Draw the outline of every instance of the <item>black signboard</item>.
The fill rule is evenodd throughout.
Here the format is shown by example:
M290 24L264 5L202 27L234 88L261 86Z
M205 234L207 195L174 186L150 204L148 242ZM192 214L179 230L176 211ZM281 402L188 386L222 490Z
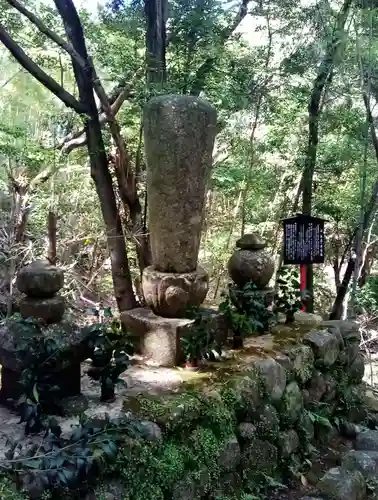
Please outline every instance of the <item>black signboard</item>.
M289 218L283 220L284 234L284 246L283 250L284 254L284 264L300 264L323 263L325 246L324 235L324 219L299 214L297 216Z

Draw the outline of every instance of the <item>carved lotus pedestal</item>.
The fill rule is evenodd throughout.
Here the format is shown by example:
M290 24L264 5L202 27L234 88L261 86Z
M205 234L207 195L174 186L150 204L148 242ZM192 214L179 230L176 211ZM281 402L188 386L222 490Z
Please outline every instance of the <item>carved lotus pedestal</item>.
M184 316L188 307L199 306L205 299L208 289L208 275L206 271L199 266L196 271L188 273L175 273L159 272L152 266L145 268L143 273L142 286L144 296L146 303L152 310L156 314L168 318L180 318Z

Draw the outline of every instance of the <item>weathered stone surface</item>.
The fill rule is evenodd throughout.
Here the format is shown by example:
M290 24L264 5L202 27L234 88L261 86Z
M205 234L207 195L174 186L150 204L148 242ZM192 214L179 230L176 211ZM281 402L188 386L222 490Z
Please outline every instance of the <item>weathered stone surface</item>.
M231 473L222 474L218 481L218 483L213 491L210 492L209 496L209 500L217 500L224 497L233 496L239 497L242 489L242 480L240 476L237 472L229 472Z
M134 337L137 352L147 358L156 365L165 366L174 366L180 363L181 359L180 342L180 337L186 333L194 321L182 318L165 318L155 315L150 309L142 308L137 308L121 313L121 318L122 322L132 333Z
M266 247L266 243L262 240L258 234L254 233L248 233L246 234L245 234L240 238L236 241L236 247L245 250L243 249L252 250L257 250L262 249Z
M308 443L314 440L314 425L308 413L309 412L302 412L299 417L296 426L297 431L300 438L302 442Z
M274 441L277 439L280 429L280 422L279 415L276 409L270 404L265 404L258 410L257 418L253 421L256 427L256 431L257 437L262 439L266 439L270 441Z
M340 351L339 358L340 363L349 365L352 364L355 359L360 352L360 347L359 342L348 342L346 346Z
M358 434L356 440L356 444L355 446L356 450L361 450L378 451L378 430L367 430Z
M369 389L367 389L365 394L364 397L364 404L370 412L378 413L378 399L374 392Z
M147 165L147 185L150 235L153 264L157 270L178 273L193 272L197 267L197 262L202 224L206 184L210 174L217 119L215 108L205 101L191 96L166 95L153 98L144 106L144 137Z
M299 382L303 384L307 382L311 377L313 371L314 365L314 355L311 347L303 345L299 345L301 346L296 346L285 351L292 361L293 365L293 371L296 378Z
M348 470L352 471L356 470L360 472L366 478L374 476L378 473L378 451L368 451L352 450L343 457L342 463L342 467Z
M190 478L185 478L174 485L172 492L172 500L196 500L196 486L194 481Z
M275 361L281 365L285 370L286 374L287 382L289 382L293 381L294 377L294 367L293 362L288 355L280 352L275 355Z
M305 497L301 497L300 500L324 500L323 498L310 496L303 496Z
M295 323L305 325L314 325L314 327L322 323L322 316L313 313L309 313L301 311L298 311L294 313L294 319Z
M312 375L312 377L307 387L308 395L309 393L309 398L308 403L312 405L317 404L322 398L326 391L327 387L324 375L319 370L315 370Z
M340 393L339 397L343 400L347 410L345 415L347 419L353 422L358 423L364 420L366 416L366 409L363 404L364 402L365 388L365 384L361 383L363 384L350 385L342 389Z
M42 298L23 297L19 303L20 313L23 318L37 318L43 320L44 323L48 324L57 323L61 321L64 315L65 309L65 301L63 297L59 295L47 298Z
M286 388L283 395L281 403L280 412L281 419L284 424L291 425L295 423L300 416L302 412L303 408L303 397L300 388L296 382L291 382Z
M267 441L256 439L249 443L245 448L242 455L242 464L241 462L244 478L248 481L254 481L257 475L262 473L273 478L277 468L278 456L278 450L274 445Z
M266 394L268 398L275 402L279 401L282 396L286 386L286 372L284 368L278 363L273 359L263 359L257 361L254 365L258 371L260 375L264 388Z
M257 288L263 288L268 285L274 271L274 261L270 255L265 250L261 249L262 250L236 250L228 261L228 271L231 278L238 286L244 286L246 283L251 282L255 284Z
M278 449L279 447L281 457L285 459L290 457L299 447L299 439L298 435L295 430L291 429L292 430L285 431L280 433L278 441Z
M17 276L16 285L19 291L31 297L38 298L47 298L51 297L63 287L64 281L64 274L62 270L53 265L47 260L37 260L20 269Z
M231 436L225 443L223 448L220 453L218 460L218 465L223 471L230 472L234 471L239 465L241 461L241 452L239 444L236 436Z
M247 376L243 377L239 376L234 379L231 384L233 395L235 398L235 408L240 418L252 419L256 411L262 403L262 399L261 390L259 386L259 381L255 373L254 376Z
M334 377L329 373L325 373L324 375L324 379L326 387L326 390L322 399L326 402L334 401L337 395L337 387L338 383L335 377Z
M153 266L149 266L143 270L142 284L143 292L146 303L156 314L164 317L179 318L184 316L187 307L200 305L205 298L208 290L208 275L206 271L199 267L195 271L188 273L176 273L160 272Z
M144 438L150 441L161 441L162 439L162 431L158 425L154 422L150 421L142 421L138 424L142 427L142 431Z
M350 382L356 383L358 384L363 380L365 369L365 362L364 357L361 352L360 354L358 354L354 360L346 369Z
M256 432L256 426L249 422L241 422L238 427L238 434L241 440L241 441L246 442L250 441L255 438L257 437Z
M337 358L340 350L338 338L327 330L320 330L318 331L313 331L306 334L304 338L304 342L312 348L315 354L316 362L324 366L330 366L336 362Z
M327 320L322 323L322 327L338 327L342 336L345 341L360 340L359 326L357 322L349 320Z
M340 429L340 435L341 435L349 439L355 439L357 435L361 432L361 428L359 426L352 422L346 421L342 421L344 422L341 422L339 427Z
M340 467L336 467L329 470L319 482L318 487L320 494L324 495L328 498L334 500L364 500L366 497L366 483L361 473L357 471L347 471Z

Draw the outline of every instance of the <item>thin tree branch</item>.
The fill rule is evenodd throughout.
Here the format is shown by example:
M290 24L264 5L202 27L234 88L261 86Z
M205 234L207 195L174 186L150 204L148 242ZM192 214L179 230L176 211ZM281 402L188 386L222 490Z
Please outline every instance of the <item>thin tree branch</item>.
M41 19L36 16L25 7L17 0L6 0L7 2L22 14L44 34L53 41L64 50L72 57L77 61L80 66L84 69L86 65L84 60L76 51L71 44L67 42L43 23Z
M203 89L205 84L206 78L209 73L213 68L218 59L218 57L210 56L203 62L197 70L194 79L194 81L191 86L191 90L190 94L193 95L198 96ZM220 43L223 47L227 41L238 27L243 20L246 16L248 11L247 12L248 5L251 0L242 0L237 13L233 21L230 25L225 27L220 34Z
M55 95L68 107L73 109L80 114L85 114L87 110L85 106L77 100L68 92L38 66L23 50L13 39L8 33L3 25L0 22L0 41L9 51L18 62L24 68L43 85Z

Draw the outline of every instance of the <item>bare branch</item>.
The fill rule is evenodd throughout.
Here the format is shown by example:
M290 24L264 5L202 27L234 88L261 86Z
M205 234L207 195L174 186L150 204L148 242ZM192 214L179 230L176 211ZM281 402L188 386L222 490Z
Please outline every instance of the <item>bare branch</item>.
M207 76L213 68L218 58L213 56L208 56L205 60L200 66L197 70L195 76L194 81L191 86L191 95L198 96L203 89ZM241 23L247 14L247 7L251 0L242 0L237 13L232 23L224 28L220 34L220 41L222 46L224 45Z
M134 75L130 83L123 82L125 87L119 91L117 97L111 96L107 99L108 103L113 102L110 107L112 115L115 117L119 111L122 105L128 98L132 96L134 84L143 72L141 68ZM57 145L57 149L61 150L67 154L76 149L86 145L86 138L84 129L69 134ZM108 120L107 115L104 111L103 103L101 102L100 110L102 111L99 117L100 124L103 126Z
M78 101L68 92L38 66L23 50L13 39L8 33L3 25L0 22L0 40L13 56L20 64L24 68L43 85L55 95L68 107L74 109L78 114L86 114L86 107Z
M44 34L53 41L64 50L79 63L81 67L85 69L86 64L84 60L75 50L70 43L67 42L57 34L49 28L36 16L25 7L17 0L5 0L13 7L26 17Z

